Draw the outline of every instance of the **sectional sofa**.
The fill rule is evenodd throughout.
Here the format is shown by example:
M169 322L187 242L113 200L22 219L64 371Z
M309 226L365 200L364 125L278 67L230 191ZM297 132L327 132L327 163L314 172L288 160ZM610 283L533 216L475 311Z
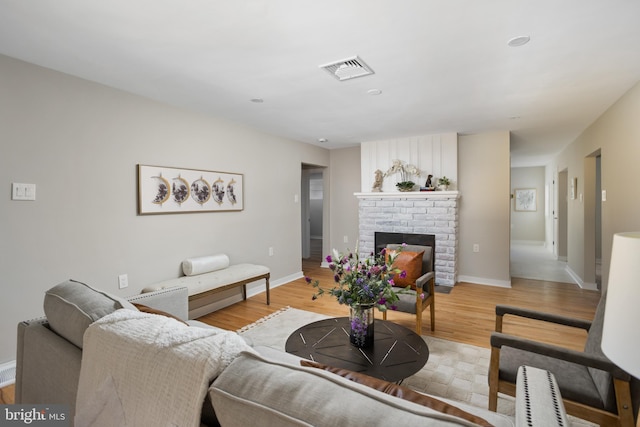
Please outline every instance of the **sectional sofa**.
M56 286L46 293L44 300L45 317L21 322L18 326L18 341L15 403L67 404L73 414L86 414L89 400L99 414L92 419L78 415L75 425L141 425L132 422L137 412L178 414L186 406L177 399L162 402L163 390L179 387L171 382L182 369L193 369L201 360L181 362L171 366L169 371L152 370L158 389L143 389L144 379L134 378L136 374L107 369L110 358L88 357L96 329L108 325L117 325L111 320L124 316L162 325L151 338L142 334L138 347L143 339L161 342L168 336L174 338L188 333L213 337L217 334L227 334L237 351L212 378L205 378L206 392L201 402L195 402L193 413L177 421L166 418L163 425L282 426L342 426L411 425L434 426L465 425L523 426L534 425L568 425L554 377L544 371L525 368L519 375L516 416L512 417L468 405L416 393L397 385L307 362L287 353L264 347L251 347L234 333L193 321L184 321L188 313L188 290L182 286L120 299L73 280ZM106 369L109 388L100 398L87 399L85 373L90 368ZM137 401L139 397L152 397L132 408L122 401L125 395L121 388L122 382L127 382ZM163 344L151 352L156 361L162 359ZM218 350L206 353L215 358ZM121 310L143 311L135 314ZM85 387L78 397L78 388ZM116 345L108 351L118 351ZM189 328L206 328L198 331ZM136 355L131 361L138 362Z

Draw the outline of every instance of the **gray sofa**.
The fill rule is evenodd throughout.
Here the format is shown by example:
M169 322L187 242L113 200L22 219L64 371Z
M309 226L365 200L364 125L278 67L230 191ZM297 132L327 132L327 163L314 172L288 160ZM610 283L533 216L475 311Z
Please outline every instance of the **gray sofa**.
M212 383L202 407L202 424L229 427L256 424L262 426L338 425L342 426L381 425L477 425L449 413L461 410L497 426L529 425L533 416L534 425L568 425L562 404L556 388L555 379L544 371L532 369L519 375L515 418L455 402L440 400L445 409L443 413L424 406L424 402L408 401L411 391L389 384L368 384L316 367L300 366L300 359L292 355L266 347L259 347L239 354ZM141 304L185 320L188 314L188 289L178 287L134 296L125 300L99 291L78 282L68 281L46 292L44 306L46 318L19 322L15 397L16 403L68 404L74 414L82 359L82 338L85 329L97 319L119 309L140 309L131 303ZM188 321L193 326L211 327L195 321Z

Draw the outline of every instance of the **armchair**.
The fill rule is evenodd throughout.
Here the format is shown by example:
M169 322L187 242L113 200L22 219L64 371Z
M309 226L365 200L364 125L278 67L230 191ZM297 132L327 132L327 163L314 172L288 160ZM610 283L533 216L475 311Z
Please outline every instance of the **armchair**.
M416 332L421 336L422 326L422 312L428 305L430 308L430 323L431 331L435 331L435 305L434 294L435 292L433 264L432 247L428 246L414 245L405 245L402 252L408 252L423 253L419 275L412 283L412 289L407 293L398 294L400 299L397 303L397 311L414 314L416 315ZM397 244L388 244L386 250L397 250L403 245ZM383 319L386 320L387 316L387 312L383 312Z
M602 352L600 347L606 295L602 295L592 322L520 308L501 305L496 305L496 331L491 334L491 355L489 371L489 409L496 412L498 391L513 396L515 392L516 374L519 366L526 365L545 369L553 373L558 383L567 412L572 415L605 426L634 427L634 411L637 411L640 398L637 381L609 360ZM584 329L588 332L584 351L577 351L502 333L503 318L506 314Z

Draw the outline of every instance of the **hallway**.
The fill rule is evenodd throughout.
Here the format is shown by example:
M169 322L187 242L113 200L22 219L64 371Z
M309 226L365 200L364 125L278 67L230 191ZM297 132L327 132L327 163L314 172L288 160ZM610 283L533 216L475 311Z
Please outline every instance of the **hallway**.
M510 268L511 277L550 281L575 284L576 283L565 269L567 264L566 262L556 260L553 254L542 245L526 244L511 241Z

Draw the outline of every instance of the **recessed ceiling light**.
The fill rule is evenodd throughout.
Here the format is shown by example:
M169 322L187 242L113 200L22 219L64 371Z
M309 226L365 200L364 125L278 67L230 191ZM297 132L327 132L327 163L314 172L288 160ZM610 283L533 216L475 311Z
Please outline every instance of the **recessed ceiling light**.
M527 44L530 40L530 36L518 36L513 38L508 41L508 45L511 47L518 47Z
M323 143L329 142L328 141L328 139L324 138L318 138L318 142Z
M250 100L252 103L262 103L265 101L261 98L254 98Z
M374 96L379 95L383 92L379 89L371 89L367 91L367 94Z

